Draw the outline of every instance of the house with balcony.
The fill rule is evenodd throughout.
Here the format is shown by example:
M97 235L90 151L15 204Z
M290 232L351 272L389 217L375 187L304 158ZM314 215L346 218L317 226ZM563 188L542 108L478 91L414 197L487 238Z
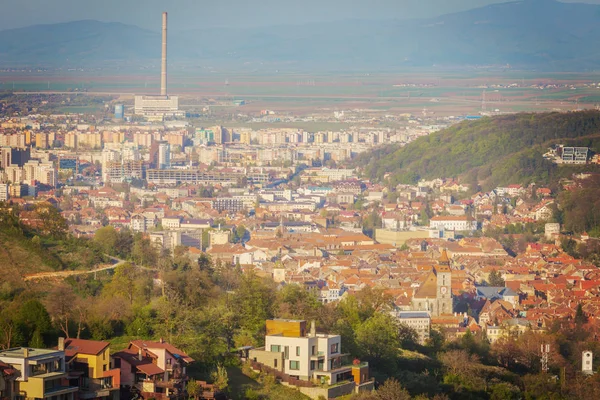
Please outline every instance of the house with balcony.
M67 376L64 351L22 347L0 351L0 362L8 366L15 371L16 378L10 391L12 400L32 400L36 399L61 400L75 400L79 387L70 384Z
M108 342L67 338L67 339L60 337L58 344L58 350L65 352L65 359L67 367L67 378L71 386L79 386L78 398L82 400L119 400L120 378L120 370L117 368L111 368L110 347Z
M194 360L182 351L161 339L159 342L140 340L130 342L128 348L112 355L114 365L121 370L120 383L122 390L133 398L153 399L160 400L184 398L185 388L187 381L187 368Z
M297 386L300 391L312 398L323 396L327 398L333 398L365 390L373 390L373 380L369 379L369 371L368 364L357 360L349 361L349 355L342 352L341 336L317 333L313 321L309 332L305 320L292 320L276 319L266 321L267 333L265 337L265 347L250 350L248 356L252 367L274 375L291 385Z

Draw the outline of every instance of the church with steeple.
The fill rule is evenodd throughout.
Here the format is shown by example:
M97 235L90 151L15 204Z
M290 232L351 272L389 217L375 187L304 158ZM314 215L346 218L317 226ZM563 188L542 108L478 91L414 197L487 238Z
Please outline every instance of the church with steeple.
M411 309L414 311L428 311L432 317L453 313L453 300L451 288L451 280L452 272L450 266L450 260L445 249L444 249L437 263L420 287L416 291L411 302Z

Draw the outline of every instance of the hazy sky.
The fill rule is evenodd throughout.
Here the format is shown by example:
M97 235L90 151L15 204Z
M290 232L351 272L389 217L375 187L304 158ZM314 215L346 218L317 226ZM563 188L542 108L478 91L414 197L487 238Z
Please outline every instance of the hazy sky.
M116 21L140 26L149 29L156 30L160 29L160 11L168 11L170 15L170 28L178 30L194 28L219 26L228 27L238 27L260 26L360 18L376 19L383 18L398 18L429 17L477 7L493 3L504 2L501 0L0 0L0 30L45 23L52 23L86 19L94 19L104 21ZM600 4L600 0L578 0L581 2Z

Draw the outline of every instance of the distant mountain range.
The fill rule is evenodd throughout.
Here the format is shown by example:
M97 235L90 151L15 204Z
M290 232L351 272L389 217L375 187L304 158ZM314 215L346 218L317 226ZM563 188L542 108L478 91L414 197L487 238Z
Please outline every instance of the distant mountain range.
M203 29L169 34L170 64L191 62L236 65L247 63L286 64L348 70L359 69L382 70L406 67L460 67L480 65L510 65L515 68L564 71L594 70L600 68L600 5L562 3L552 0L526 0L489 6L429 19L372 21L358 20L246 29ZM141 65L153 61L158 64L160 56L160 34L125 24L93 21L78 21L69 23L36 26L0 31L0 65L88 66L106 62Z

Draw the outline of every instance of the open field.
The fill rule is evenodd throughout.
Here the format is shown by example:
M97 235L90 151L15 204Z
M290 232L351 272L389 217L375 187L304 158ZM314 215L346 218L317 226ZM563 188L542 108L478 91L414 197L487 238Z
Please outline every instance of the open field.
M247 73L235 74L180 70L171 71L169 78L169 92L180 96L182 108L192 110L203 104L233 104L233 100L245 100L247 104L240 109L222 109L222 113L255 112L265 108L294 113L313 112L319 110L368 109L398 113L434 113L438 115L474 114L483 111L498 110L502 112L568 110L595 107L600 101L600 88L582 85L600 81L600 74L553 74L537 75L531 72L503 71L493 73L480 71L450 72L435 71L370 74L281 74L275 71L270 74ZM0 90L46 93L79 92L120 96L122 100L131 101L133 94L152 94L158 92L158 74L149 70L133 74L69 71L47 73L41 72L0 72ZM539 89L531 86L548 84L577 85L576 89L565 87Z

